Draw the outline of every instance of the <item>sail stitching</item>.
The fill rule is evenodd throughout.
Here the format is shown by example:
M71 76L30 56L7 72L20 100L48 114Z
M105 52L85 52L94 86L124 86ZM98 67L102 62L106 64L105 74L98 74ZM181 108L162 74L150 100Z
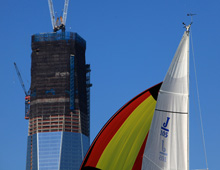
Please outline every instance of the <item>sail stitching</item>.
M182 114L188 114L188 112L179 112L166 110L155 109L155 110L163 112L173 113Z

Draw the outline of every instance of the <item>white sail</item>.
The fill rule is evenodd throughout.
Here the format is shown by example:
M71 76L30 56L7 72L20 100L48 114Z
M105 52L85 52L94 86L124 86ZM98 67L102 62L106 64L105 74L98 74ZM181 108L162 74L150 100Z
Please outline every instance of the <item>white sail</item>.
M159 93L156 107L149 134L143 157L142 170L189 170L189 151L188 126L189 94L189 33L188 29L185 31L165 78L160 90Z

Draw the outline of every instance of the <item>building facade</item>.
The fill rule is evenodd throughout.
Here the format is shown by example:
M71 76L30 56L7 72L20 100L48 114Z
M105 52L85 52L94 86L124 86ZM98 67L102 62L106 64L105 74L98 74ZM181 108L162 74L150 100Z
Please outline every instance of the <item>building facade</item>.
M31 75L30 102L29 125L27 151L26 170L78 170L90 144L90 74L90 65L86 64L85 57L86 44L85 40L76 33L68 32L60 32L58 33L52 33L36 34L32 36Z

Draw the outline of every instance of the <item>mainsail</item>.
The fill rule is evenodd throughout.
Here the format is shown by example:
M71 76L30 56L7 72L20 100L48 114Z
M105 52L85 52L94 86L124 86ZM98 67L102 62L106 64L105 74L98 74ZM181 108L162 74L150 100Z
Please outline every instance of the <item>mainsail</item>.
M152 122L148 139L144 153L142 166L142 170L189 170L189 156L188 123L189 122L188 117L189 103L188 105L189 97L189 32L187 29L184 34L171 64L159 92L158 99L154 115Z
M106 123L93 142L81 166L81 170L99 170L97 169L106 170L189 170L189 128L188 130L189 91L189 26L186 27L187 31L185 31L174 57L172 62L163 82L141 93L126 104Z
M148 134L153 116L156 104L157 97L160 86L161 88L161 83L156 85L138 95L126 104L117 112L112 117L105 125L99 133L93 142L81 166L81 170L91 169L114 170L123 170L140 170L142 163L142 158L147 139Z

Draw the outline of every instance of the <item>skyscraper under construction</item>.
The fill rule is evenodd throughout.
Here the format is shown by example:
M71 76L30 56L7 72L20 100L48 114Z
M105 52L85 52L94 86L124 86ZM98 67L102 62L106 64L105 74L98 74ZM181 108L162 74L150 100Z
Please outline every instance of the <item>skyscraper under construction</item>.
M90 144L90 69L90 65L86 64L85 57L86 44L85 40L76 33L63 31L61 32L57 32L32 35L31 75L30 112L28 116L29 120L28 142L27 151L26 170L78 170Z

